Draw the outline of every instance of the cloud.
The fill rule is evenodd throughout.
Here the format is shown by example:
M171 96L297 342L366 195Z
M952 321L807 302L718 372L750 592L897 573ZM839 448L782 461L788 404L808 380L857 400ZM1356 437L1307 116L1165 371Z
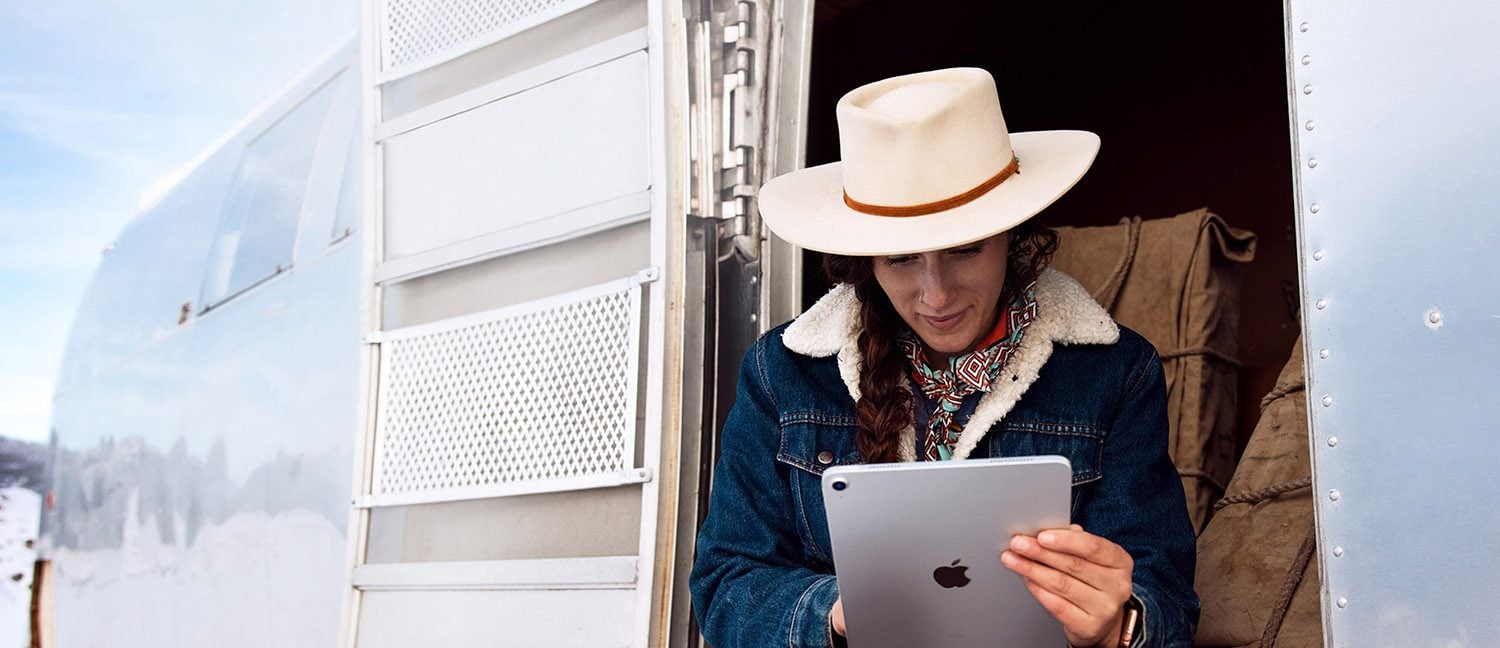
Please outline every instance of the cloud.
M0 67L0 130L10 130L135 177L137 193L166 172L190 160L300 71L338 43L356 25L357 7L354 1L265 0L251 3L163 0L147 3L116 0L94 0L86 2L7 3L0 12Z
M106 241L101 241L93 233L31 238L27 241L0 245L0 276L7 275L41 277L69 274L90 273L99 263Z
M0 154L0 295L0 416L0 433L35 439L46 436L51 395L71 319L104 246L116 236L136 210L146 188L193 159L356 27L359 8L355 0L258 0L254 2L202 2L198 0L70 0L66 2L0 2Z
M103 249L121 229L130 216L131 210L94 205L65 205L54 208L16 209L0 209L0 229L6 233L0 240L0 279L26 277L33 281L45 281L48 277L67 278L90 273L99 263ZM4 293L10 286L0 285L0 303L5 300Z
M0 122L5 129L28 137L39 143L51 145L91 162L125 171L138 176L154 171L163 161L157 159L157 150L151 146L151 132L161 117L142 110L122 110L99 106L81 106L67 98L30 90L0 89Z

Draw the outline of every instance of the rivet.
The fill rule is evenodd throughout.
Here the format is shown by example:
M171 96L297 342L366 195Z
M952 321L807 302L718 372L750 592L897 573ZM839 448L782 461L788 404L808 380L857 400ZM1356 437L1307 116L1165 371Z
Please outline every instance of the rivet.
M1304 86L1303 91L1305 95L1310 95L1313 91L1313 87L1310 83Z
M1327 445L1330 447L1336 447L1339 441L1337 436L1330 436L1327 441Z
M758 321L758 315L754 314L750 314L749 317L749 321L753 323L757 321Z
M1338 501L1341 497L1341 493L1337 489L1329 490L1328 498L1329 496L1330 501Z
M1306 130L1311 131L1315 129L1315 122L1311 120L1306 122L1305 127Z
M1341 557L1344 553L1344 549L1340 546L1333 546L1332 552L1335 557Z
M1339 597L1336 602L1337 607L1341 609L1346 608L1348 604L1347 598L1343 597Z
M1321 251L1315 251L1312 256L1315 261L1319 261L1323 259L1324 253Z
M1308 32L1310 28L1309 23L1303 22L1300 26L1300 31L1304 33Z
M1319 350L1319 357L1322 359L1326 359L1330 356L1330 352L1328 348L1324 348Z
M1320 299L1315 302L1315 308L1319 310L1323 310L1327 308L1327 303L1326 299Z
M1307 163L1308 168L1316 168L1318 165L1318 160L1315 158L1310 158Z
M1424 324L1427 328L1433 331L1439 331L1443 326L1444 317L1441 311L1436 307L1432 307L1425 311Z
M1301 60L1302 65L1306 66L1311 64L1311 59L1310 55L1304 55Z
M1325 408L1330 407L1333 403L1333 399L1331 395L1326 395L1321 398L1321 403Z
M1309 207L1309 211L1315 214L1320 212L1320 205L1317 203L1312 203Z
M829 451L824 451L818 452L816 459L820 464L827 465L832 463L834 459L833 454Z

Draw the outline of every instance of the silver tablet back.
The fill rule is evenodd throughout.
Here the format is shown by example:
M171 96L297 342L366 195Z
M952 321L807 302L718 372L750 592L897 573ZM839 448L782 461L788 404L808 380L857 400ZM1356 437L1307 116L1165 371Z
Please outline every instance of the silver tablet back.
M837 467L824 472L822 484L850 648L970 647L1052 647L1066 645L1060 626L1030 595L1019 576L1002 566L998 555L1014 533L1034 534L1048 528L1068 527L1071 469L1066 457L1043 456L939 462Z

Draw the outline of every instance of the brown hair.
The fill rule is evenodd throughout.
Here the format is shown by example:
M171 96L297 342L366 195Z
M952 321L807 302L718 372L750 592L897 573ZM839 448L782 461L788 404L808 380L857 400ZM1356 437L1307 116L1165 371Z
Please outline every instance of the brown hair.
M910 371L897 343L897 336L905 325L875 278L873 268L874 258L830 255L824 258L824 272L833 283L851 283L860 302L861 332L857 343L863 359L858 382L860 397L856 403L858 426L856 443L865 463L882 463L899 461L900 432L913 422L912 396L902 377ZM1000 297L1000 304L1006 304L1046 267L1057 247L1058 234L1047 227L1028 221L1011 230L1005 284Z

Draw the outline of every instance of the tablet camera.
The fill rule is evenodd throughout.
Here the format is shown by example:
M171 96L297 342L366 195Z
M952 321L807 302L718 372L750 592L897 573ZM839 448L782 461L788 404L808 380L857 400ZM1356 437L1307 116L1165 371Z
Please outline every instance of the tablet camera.
M831 488L836 491L841 491L845 490L848 486L847 481L841 478L834 480L831 485Z

